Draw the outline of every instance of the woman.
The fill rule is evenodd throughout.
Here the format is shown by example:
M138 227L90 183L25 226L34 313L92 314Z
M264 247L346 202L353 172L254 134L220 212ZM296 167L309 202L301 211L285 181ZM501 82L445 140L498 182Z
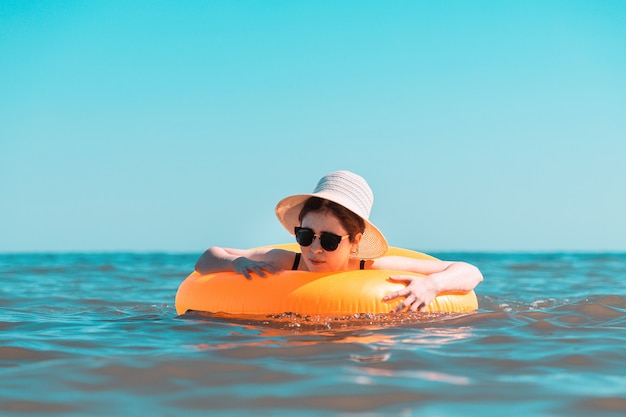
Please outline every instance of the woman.
M266 273L275 274L288 269L317 272L326 272L362 269L397 270L424 274L425 278L399 274L389 277L394 280L406 283L406 287L383 297L384 301L404 298L393 311L423 311L439 293L451 291L467 292L474 289L483 279L481 272L475 266L462 262L451 262L436 260L422 260L399 256L384 256L388 248L385 236L368 220L373 202L373 193L364 178L348 171L335 171L323 177L312 194L301 194L288 197L278 203L275 210L277 217L286 229L296 237L301 249L301 254L286 250L273 248L247 250L213 247L202 254L195 266L196 271L204 274L216 272L233 271L250 279L253 272L265 278Z

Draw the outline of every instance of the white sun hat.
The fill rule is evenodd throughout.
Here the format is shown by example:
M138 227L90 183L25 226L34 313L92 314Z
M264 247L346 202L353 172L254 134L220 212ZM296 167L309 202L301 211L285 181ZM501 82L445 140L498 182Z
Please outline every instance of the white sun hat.
M363 219L365 223L365 229L359 245L357 256L363 259L372 259L382 256L388 249L387 241L381 232L369 221L369 217L374 199L372 190L362 177L349 171L342 170L329 173L321 178L313 192L309 194L300 194L287 197L279 201L275 209L276 216L289 233L293 235L295 227L300 226L299 215L306 201L311 197L318 197L332 201L348 209Z

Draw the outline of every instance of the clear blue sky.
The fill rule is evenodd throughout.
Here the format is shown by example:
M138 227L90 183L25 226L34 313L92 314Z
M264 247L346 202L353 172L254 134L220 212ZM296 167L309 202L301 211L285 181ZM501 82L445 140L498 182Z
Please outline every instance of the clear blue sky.
M336 169L350 169L368 179L376 198L371 219L385 234L392 245L427 251L454 250L483 251L626 250L626 1L531 1L0 1L0 252L47 251L201 251L210 245L249 247L291 240L273 215L274 204L285 195L311 191L321 175Z

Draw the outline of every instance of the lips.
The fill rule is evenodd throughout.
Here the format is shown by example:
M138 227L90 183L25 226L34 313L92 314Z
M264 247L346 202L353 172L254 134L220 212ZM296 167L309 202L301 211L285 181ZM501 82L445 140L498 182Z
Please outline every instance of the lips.
M324 264L325 262L325 261L318 259L309 259L309 261L312 265L319 266Z

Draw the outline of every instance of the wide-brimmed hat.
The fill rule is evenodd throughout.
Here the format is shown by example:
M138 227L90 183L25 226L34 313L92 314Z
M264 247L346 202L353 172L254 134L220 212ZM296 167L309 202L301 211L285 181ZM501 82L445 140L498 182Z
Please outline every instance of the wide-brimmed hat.
M362 177L349 171L342 170L329 173L321 178L312 194L300 194L287 197L281 200L274 209L279 220L289 233L294 234L294 228L300 225L299 215L306 201L311 197L318 197L332 201L348 209L363 219L365 223L365 228L356 256L363 259L372 259L382 256L388 249L387 241L381 232L369 221L369 217L374 199L372 190Z

